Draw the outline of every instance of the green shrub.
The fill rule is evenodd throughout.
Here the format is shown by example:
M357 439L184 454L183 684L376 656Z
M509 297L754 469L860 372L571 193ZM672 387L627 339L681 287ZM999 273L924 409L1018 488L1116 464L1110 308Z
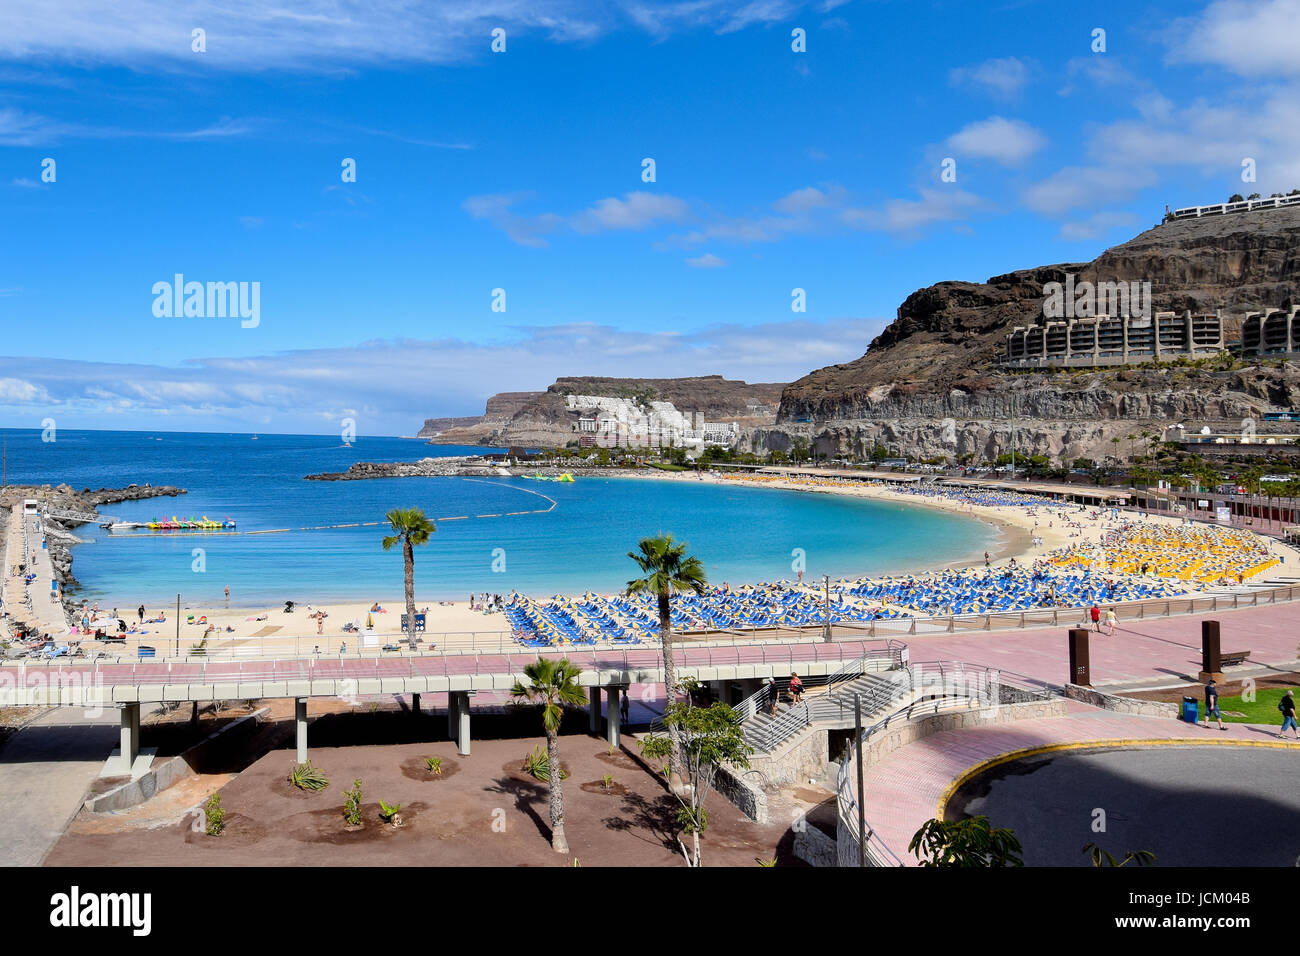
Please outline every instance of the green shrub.
M221 800L219 792L213 792L208 799L204 807L204 811L207 835L219 836L224 830L226 812L221 805Z
M401 808L401 803L389 806L382 798L380 801L380 817L386 822L390 822L397 814Z
M542 782L549 782L551 771L549 763L549 756L546 750L539 745L525 756L522 770ZM560 772L561 781L568 779L569 773L561 767Z
M362 783L361 779L355 779L352 788L345 791L345 802L344 815L348 824L354 826L361 826Z
M602 776L602 784L604 789L607 790L609 789L613 781L613 776L607 774Z
M328 787L329 783L328 779L323 771L308 761L304 763L295 763L289 776L290 783L304 791L320 791Z
M443 761L441 757L425 757L426 769L432 774L438 776L442 775L443 769Z

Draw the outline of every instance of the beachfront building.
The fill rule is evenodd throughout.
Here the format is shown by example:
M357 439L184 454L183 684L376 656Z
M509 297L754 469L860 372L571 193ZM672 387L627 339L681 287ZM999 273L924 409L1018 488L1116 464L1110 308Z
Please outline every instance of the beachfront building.
M741 431L738 422L707 422L701 411L683 412L670 402L658 401L641 402L635 399L571 394L566 396L566 406L572 417L572 429L583 447L678 447L701 452L708 445L734 447L740 438Z
M1262 312L1246 312L1242 327L1242 356L1293 358L1300 350L1300 305L1289 310L1269 309Z
M1221 314L1194 314L1189 310L1181 315L1173 312L1158 312L1152 317L1133 316L1123 317L1105 315L1057 320L1014 329L1006 337L1004 365L1015 368L1064 367L1101 367L1210 357L1226 349Z

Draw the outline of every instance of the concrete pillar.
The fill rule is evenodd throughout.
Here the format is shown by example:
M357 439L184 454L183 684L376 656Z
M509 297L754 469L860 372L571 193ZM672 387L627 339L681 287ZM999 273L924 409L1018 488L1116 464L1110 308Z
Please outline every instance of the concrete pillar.
M606 725L607 742L610 747L618 748L620 744L620 693L626 693L623 689L615 684L608 688L608 718Z
M296 698L295 703L295 711L297 758L297 763L305 763L307 759L307 698Z
M459 754L467 756L471 754L471 732L469 698L468 692L463 691L451 692L456 701L455 705L456 723L455 738Z
M412 706L411 710L413 715L419 715L421 703L420 698L420 694L416 693L412 693Z
M120 716L120 752L126 773L130 773L139 752L140 724L140 703L129 703L121 705Z
M589 688L589 733L596 734L600 732L601 709L601 688L598 684Z

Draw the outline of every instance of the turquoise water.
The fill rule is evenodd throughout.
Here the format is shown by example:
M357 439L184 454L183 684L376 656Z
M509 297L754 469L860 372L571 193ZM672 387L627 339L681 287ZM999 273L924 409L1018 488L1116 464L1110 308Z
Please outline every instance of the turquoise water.
M795 578L796 548L803 551L807 579L917 570L975 559L999 540L999 533L985 522L921 507L770 489L678 481L580 477L572 484L511 479L403 478L342 482L304 482L306 473L343 470L354 461L400 461L469 451L395 438L360 438L350 449L333 437L162 433L59 431L55 443L41 443L38 430L7 433L10 481L117 487L132 483L177 484L190 492L182 497L125 502L100 509L122 520L141 521L171 517L234 518L242 532L378 520L393 507L421 507L434 518L547 508L546 494L557 503L549 513L441 522L429 545L416 550L416 589L420 600L463 599L471 592L549 594L620 590L637 570L627 555L640 537L669 531L688 542L716 584ZM74 570L87 598L130 606L175 601L219 603L228 584L233 604L394 599L402 589L401 550L381 551L381 527L248 535L122 537L89 525L76 532L89 540L73 548Z

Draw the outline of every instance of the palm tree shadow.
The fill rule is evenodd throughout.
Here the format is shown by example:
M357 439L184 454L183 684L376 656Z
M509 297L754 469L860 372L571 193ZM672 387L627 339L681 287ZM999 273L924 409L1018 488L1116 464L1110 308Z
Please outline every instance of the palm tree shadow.
M542 817L532 805L536 802L549 799L549 789L538 784L523 781L509 777L502 777L495 780L495 785L484 788L486 792L505 794L513 796L517 810L532 819L539 833L549 842L552 836L549 820Z
M627 833L646 843L657 844L670 851L677 852L677 818L678 803L670 794L663 794L651 799L635 792L631 792L624 796L620 815L606 818L602 821L607 829Z

